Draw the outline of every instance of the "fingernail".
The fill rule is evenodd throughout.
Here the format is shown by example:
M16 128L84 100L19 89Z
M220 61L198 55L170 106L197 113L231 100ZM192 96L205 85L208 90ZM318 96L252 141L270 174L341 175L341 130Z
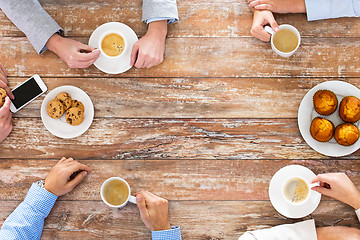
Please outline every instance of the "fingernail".
M279 27L277 27L276 26L275 31L279 31Z
M86 176L87 174L87 172L85 170L83 173L83 176Z
M142 201L142 199L143 199L141 195L137 195L139 196L136 196L137 201Z

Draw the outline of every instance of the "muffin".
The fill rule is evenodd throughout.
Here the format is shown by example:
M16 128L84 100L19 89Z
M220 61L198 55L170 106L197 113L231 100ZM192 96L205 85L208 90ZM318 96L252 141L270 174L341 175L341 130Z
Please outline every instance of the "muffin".
M334 137L337 142L341 145L345 146L349 146L353 144L358 140L359 136L359 130L354 124L348 123L345 123L341 124L336 127Z
M338 101L336 95L332 92L328 90L318 90L313 97L313 100L315 111L320 114L324 115L328 115L332 114L336 110L338 103Z
M343 121L353 123L359 120L360 118L360 100L357 98L352 96L348 96L348 97L343 98L340 104L339 110L339 114L341 118Z
M334 127L332 123L328 120L324 118L317 117L313 119L313 120L310 127L310 132L313 138L318 141L321 142L325 142L329 141L332 137L334 133Z
M2 88L0 88L0 107L4 105L5 101L7 95L5 90Z
M57 95L55 99L59 100L64 106L65 107L65 111L70 108L72 103L72 99L70 95L68 93L64 92L62 92Z

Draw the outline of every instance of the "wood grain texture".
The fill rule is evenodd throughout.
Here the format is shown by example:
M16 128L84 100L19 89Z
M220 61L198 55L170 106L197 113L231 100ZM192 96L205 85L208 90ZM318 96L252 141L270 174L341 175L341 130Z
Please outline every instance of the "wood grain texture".
M283 160L279 161L265 160L174 160L89 160L80 160L80 162L89 166L94 171L75 190L61 198L61 200L81 201L86 200L101 200L99 192L102 184L108 177L119 176L127 180L132 188L133 193L146 190L170 200L268 200L268 186L273 175L283 167L294 164L302 165L307 167L317 174L331 172L345 172L356 185L360 185L360 162L356 160ZM58 160L0 160L0 189L0 200L22 200L32 183L40 179L44 179L50 170ZM331 198L323 197L326 201Z
M201 240L210 239L236 239L248 230L260 229L283 224L296 222L301 220L292 220L284 218L276 212L268 201L254 201L250 202L244 201L172 201L170 204L170 222L174 225L180 225L183 239L197 239ZM121 210L114 210L109 208L102 201L58 201L47 219L46 218L42 239L72 239L80 237L83 239L150 239L150 233L142 223L136 206L130 204ZM319 207L312 215L315 220L318 227L325 226L343 226L360 227L354 212L350 207L335 201L326 201L321 203ZM0 201L0 225L4 220L19 203L11 201Z
M164 63L147 70L133 68L127 72L114 76L129 77L257 77L360 77L360 57L352 55L359 50L360 38L341 38L327 39L315 38L304 38L298 51L290 58L283 58L275 54L268 43L263 43L251 38L203 38L173 38L167 40ZM71 69L54 54L49 51L39 57L26 38L2 37L0 41L0 57L8 71L10 76L29 76L37 73L42 76L71 77L109 77L109 75L101 73L95 66L85 69ZM87 43L88 38L79 38L81 42Z
M117 119L113 118L107 119L95 119L89 130L81 136L74 139L61 139L54 136L46 130L40 118L23 118L14 120L14 130L2 144L2 153L0 158L4 159L19 158L60 158L64 156L71 156L77 159L181 159L324 159L329 159L311 149L302 139L298 130L296 119ZM359 150L353 154L342 159L359 159Z
M82 78L42 78L50 91L58 86L67 85L76 86L84 90L91 98L95 107L95 117L100 118L108 118L112 117L123 118L297 118L298 108L303 97L314 86L324 81L335 79L311 78L199 78ZM44 95L14 115L14 117L40 117L40 108ZM10 86L12 88L23 82L26 78L9 78ZM342 79L356 86L360 86L360 79Z
M250 36L250 30L252 23L252 13L245 0L228 0L224 1L214 0L189 1L181 0L178 3L180 22L169 26L168 37L237 37ZM94 30L100 25L107 22L116 21L122 22L132 27L139 36L144 36L146 29L146 25L141 22L142 7L141 0L134 1L130 0L93 1L91 2L82 0L74 1L48 1L41 1L46 11L64 28L66 36L84 36L89 37ZM280 14L276 15L277 24L291 24L298 28L302 36L327 37L360 37L360 23L354 19L345 18L308 22L305 14ZM10 20L6 17L4 13L0 12L0 36L24 36Z

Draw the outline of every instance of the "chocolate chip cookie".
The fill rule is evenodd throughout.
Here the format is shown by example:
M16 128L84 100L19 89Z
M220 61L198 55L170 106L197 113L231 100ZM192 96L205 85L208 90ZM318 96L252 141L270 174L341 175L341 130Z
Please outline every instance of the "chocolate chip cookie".
M50 117L54 119L58 119L63 115L65 110L64 106L59 100L55 99L51 101L50 101L47 106L47 112Z
M81 109L83 113L84 111L84 106L81 101L76 100L72 100L71 108L72 107L77 107Z
M62 92L57 95L55 99L59 100L64 106L65 107L65 111L70 108L72 103L72 99L70 95L68 93L64 92Z
M7 95L5 90L2 88L0 88L0 107L4 105L5 101Z
M72 107L66 111L65 116L66 120L70 125L75 126L81 124L84 118L83 112L80 108L76 107Z

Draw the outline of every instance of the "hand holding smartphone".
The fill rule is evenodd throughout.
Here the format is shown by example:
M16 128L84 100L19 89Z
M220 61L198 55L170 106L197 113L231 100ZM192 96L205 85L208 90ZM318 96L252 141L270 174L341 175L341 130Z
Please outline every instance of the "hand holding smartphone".
M12 90L13 96L14 94L15 99L11 99L11 103L10 108L11 112L15 113L21 109L41 95L47 91L47 88L45 84L42 80L39 75L36 74L19 85Z

